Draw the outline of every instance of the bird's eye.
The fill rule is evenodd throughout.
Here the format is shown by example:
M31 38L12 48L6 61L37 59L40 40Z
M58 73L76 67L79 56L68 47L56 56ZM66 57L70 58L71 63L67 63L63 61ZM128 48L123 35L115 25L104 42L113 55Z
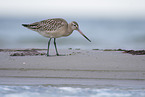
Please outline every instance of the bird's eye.
M77 27L77 25L73 25L76 27Z

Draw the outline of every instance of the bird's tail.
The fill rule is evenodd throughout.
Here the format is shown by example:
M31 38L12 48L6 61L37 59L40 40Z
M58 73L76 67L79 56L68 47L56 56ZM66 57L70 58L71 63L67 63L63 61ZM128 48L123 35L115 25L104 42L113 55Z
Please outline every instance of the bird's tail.
M26 27L30 26L27 24L22 24L22 26Z

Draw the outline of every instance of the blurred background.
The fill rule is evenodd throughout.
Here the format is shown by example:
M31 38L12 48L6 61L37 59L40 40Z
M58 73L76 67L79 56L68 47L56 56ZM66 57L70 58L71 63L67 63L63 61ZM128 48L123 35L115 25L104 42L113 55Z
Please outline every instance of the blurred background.
M48 38L42 36L35 32L23 27L21 24L26 23L31 23L51 18L64 18L68 23L72 21L77 21L81 30L92 42L89 42L76 31L73 32L71 36L59 38L57 40L57 45L59 49L75 48L86 49L120 49L118 48L125 49L145 49L145 0L0 0L0 48L47 48ZM50 48L54 48L52 43Z

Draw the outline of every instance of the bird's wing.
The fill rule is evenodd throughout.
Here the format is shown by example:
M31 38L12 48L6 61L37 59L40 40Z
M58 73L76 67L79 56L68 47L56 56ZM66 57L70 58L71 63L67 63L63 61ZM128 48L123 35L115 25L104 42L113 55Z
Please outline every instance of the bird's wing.
M32 29L33 30L46 31L56 31L54 30L58 29L67 24L67 22L63 19L47 19L49 20L45 20L38 22L34 22L36 23L29 24L28 28Z

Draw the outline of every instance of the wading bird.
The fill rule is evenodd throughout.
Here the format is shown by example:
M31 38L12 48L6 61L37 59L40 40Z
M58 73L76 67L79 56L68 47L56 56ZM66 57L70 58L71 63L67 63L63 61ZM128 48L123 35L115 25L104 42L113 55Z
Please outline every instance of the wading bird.
M72 22L68 24L67 21L61 18L55 18L53 19L49 19L38 22L37 22L30 24L21 24L25 27L27 27L27 28L37 32L43 36L49 38L50 38L48 42L47 56L49 56L49 48L51 39L54 38L54 44L56 52L56 55L59 56L59 55L56 44L56 38L68 36L75 30L76 30L82 35L90 42L92 41L90 40L80 31L79 26L77 22L73 21Z

